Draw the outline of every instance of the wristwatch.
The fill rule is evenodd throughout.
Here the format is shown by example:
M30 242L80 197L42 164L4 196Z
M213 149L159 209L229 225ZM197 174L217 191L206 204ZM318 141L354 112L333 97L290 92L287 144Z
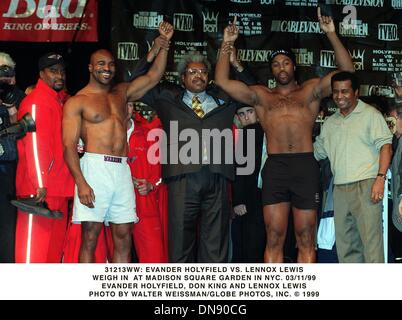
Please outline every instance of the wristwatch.
M384 179L385 181L386 177L386 174L380 173L379 174L378 172L377 177L380 177Z

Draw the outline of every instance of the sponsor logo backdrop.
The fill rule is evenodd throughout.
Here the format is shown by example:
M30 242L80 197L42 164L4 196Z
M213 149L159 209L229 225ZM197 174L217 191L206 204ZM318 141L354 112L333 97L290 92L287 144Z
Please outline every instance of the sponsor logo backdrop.
M261 83L271 87L275 84L269 68L269 56L273 49L282 47L291 48L296 55L299 81L304 81L315 76L321 76L336 68L334 54L325 34L321 33L316 13L318 4L322 5L324 12L333 16L338 35L351 54L362 85L362 95L376 95L393 97L394 93L390 86L393 76L399 77L402 73L402 47L401 40L402 0L280 0L202 0L186 1L172 0L168 1L142 0L131 1L113 0L112 7L112 48L116 57L120 72L119 76L120 80L126 80L140 57L144 56L156 35L159 24L164 18L174 25L175 31L171 47L167 71L168 80L178 80L175 64L187 50L197 50L207 55L212 64L215 63L224 28L237 14L240 31L239 38L236 43L238 50L238 58L254 72Z

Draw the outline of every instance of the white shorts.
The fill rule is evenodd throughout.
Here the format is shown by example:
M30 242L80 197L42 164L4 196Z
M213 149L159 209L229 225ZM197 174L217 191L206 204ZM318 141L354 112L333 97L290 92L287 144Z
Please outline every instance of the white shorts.
M95 196L94 208L90 208L82 204L78 197L77 186L75 186L74 203L72 222L79 223L83 221L112 223L116 224L129 223L133 222L137 224L138 220L135 208L135 194L130 169L127 163L127 157L118 157L100 154L90 153L86 152L80 160L80 166L84 177L91 188L93 189Z

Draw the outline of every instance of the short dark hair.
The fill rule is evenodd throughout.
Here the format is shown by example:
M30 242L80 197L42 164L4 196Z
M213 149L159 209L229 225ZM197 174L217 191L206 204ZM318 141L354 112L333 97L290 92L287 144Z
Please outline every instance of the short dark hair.
M337 81L346 81L350 80L351 81L353 90L355 91L359 89L359 82L357 76L353 73L345 71L341 71L343 72L336 73L336 74L332 76L331 81L331 88L333 88L333 83Z

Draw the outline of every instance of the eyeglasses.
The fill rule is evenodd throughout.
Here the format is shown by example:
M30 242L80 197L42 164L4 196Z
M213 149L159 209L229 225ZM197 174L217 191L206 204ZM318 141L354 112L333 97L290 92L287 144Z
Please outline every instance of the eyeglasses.
M208 70L206 69L198 69L190 68L185 71L192 76L196 75L197 73L204 76L208 75Z

